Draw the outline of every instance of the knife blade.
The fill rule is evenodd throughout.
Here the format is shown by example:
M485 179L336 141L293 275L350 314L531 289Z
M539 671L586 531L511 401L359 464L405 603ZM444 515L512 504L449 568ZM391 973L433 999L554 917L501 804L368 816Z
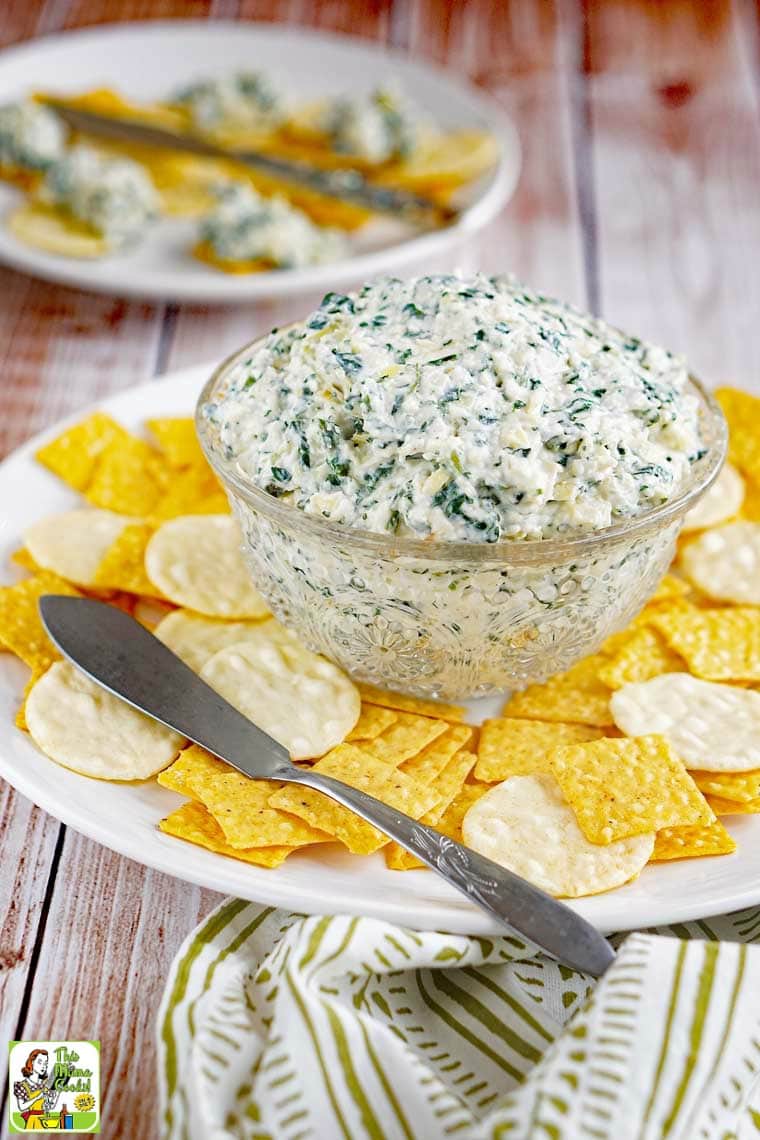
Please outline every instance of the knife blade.
M70 107L65 102L49 98L44 101L73 131L116 141L128 142L180 151L200 156L237 162L260 172L309 189L323 195L353 203L379 213L392 214L419 225L443 226L454 221L458 214L456 209L408 191L373 184L358 170L351 168L324 170L301 161L287 159L261 152L224 147L199 136L174 132L165 128Z
M135 619L113 606L95 600L45 594L38 604L47 633L63 654L95 682L144 713L189 738L251 778L282 781L310 787L325 794L361 816L419 858L489 914L574 968L599 977L614 960L614 950L598 931L572 909L501 866L354 787L312 769L295 767L284 747L242 715Z

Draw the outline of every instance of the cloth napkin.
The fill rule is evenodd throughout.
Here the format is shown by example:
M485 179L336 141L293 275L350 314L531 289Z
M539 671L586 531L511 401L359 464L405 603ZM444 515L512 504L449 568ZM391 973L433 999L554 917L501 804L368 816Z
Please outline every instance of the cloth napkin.
M313 917L230 899L189 935L173 963L157 1023L164 1140L269 1140L435 1140L450 1136L463 1140L747 1140L760 1137L760 945L760 907L714 919L615 938L618 959L599 983L552 961L515 936L475 937L413 931L374 919L345 916Z

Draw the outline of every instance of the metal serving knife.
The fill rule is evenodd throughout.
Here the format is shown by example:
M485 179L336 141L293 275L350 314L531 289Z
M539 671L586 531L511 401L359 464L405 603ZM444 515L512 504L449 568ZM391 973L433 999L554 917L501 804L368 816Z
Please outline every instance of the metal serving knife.
M356 204L380 213L391 214L418 225L439 227L453 222L459 213L456 209L408 191L373 184L358 170L351 168L325 170L302 161L287 159L256 151L224 147L198 135L178 132L124 118L112 117L72 107L59 100L47 98L43 101L74 131L115 141L141 144L194 154L199 156L238 162L262 173L312 190L323 195Z
M237 711L150 632L123 611L99 601L47 594L40 599L40 610L46 630L61 652L97 683L142 712L182 734L249 777L297 784L319 791L359 815L416 856L484 911L571 967L599 977L613 961L614 951L601 934L570 908L503 867L357 789L311 769L295 767L285 748Z

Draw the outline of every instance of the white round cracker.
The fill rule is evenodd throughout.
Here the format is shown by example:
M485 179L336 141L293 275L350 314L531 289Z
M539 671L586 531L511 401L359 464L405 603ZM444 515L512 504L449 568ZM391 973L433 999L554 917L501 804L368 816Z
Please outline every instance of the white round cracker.
M148 577L170 601L205 615L230 619L261 618L269 613L267 604L253 586L240 549L240 534L235 520L230 515L188 515L172 519L164 523L151 538L146 549L145 564Z
M24 532L24 543L37 564L71 582L85 586L93 584L96 573L106 553L122 532L134 520L107 510L84 508L48 516L29 526Z
M573 811L563 798L556 780L551 775L542 774L511 777L482 796L467 812L462 823L463 838L466 845L519 875L555 897L574 898L601 892L620 886L637 875L651 857L654 845L654 833L618 840L603 846L590 843L579 828Z
M712 485L685 517L683 527L683 533L705 529L723 522L737 514L743 502L745 491L744 481L736 468L731 463L726 462Z
M300 646L243 642L222 650L213 656L202 669L201 676L245 716L286 747L295 760L319 757L343 741L358 719L361 705L359 692L346 675L334 665Z
M37 745L48 757L62 765L86 776L112 780L144 780L168 766L184 743L184 739L101 688L68 662L55 662L32 688L25 705L25 717L30 734Z
M181 608L166 615L154 629L153 633L191 668L199 673L210 658L226 647L244 642L252 642L258 644L298 644L297 637L273 618L257 621L227 621L211 618Z
M681 564L685 574L698 589L714 599L752 605L760 605L760 523L738 521L706 532L685 547L681 554Z
M616 726L628 736L640 736L654 733L664 735L687 768L718 772L740 772L760 767L760 692L702 680L685 673L667 673L643 682L627 684L611 695L610 706Z

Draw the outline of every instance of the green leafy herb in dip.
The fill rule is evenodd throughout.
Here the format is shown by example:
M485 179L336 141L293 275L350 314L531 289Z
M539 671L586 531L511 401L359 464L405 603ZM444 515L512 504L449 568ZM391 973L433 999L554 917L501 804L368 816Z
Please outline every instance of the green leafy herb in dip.
M703 455L696 398L686 391L687 368L681 359L509 279L479 275L384 279L368 284L357 295L327 294L318 310L298 327L273 333L234 370L224 395L207 409L229 457L254 484L306 512L369 531L476 543L580 535L644 513L672 498L688 476L691 464Z
M143 235L144 227L158 216L160 203L151 179L139 163L126 158L108 159L89 146L81 144L71 148L62 159L50 168L41 190L42 199L56 204L78 219L90 225L94 231L103 237L109 246L116 248L135 242Z
M217 205L201 222L200 238L208 242L219 259L241 261L261 259L282 268L296 268L336 260L346 252L347 243L344 235L337 229L316 226L306 214L279 196L265 198L244 184L229 182L216 188Z
M422 125L420 114L394 89L380 88L363 97L338 97L327 104L322 115L322 126L335 151L359 157L371 162L384 162L394 159L409 157L417 148Z
M285 116L282 97L269 76L260 72L238 72L213 79L201 79L184 87L175 93L172 101L187 109L195 126L206 131L226 126L254 129L269 129L278 125Z
M30 100L2 104L0 108L0 166L35 171L45 171L63 155L66 143L66 132L58 116L47 108Z

